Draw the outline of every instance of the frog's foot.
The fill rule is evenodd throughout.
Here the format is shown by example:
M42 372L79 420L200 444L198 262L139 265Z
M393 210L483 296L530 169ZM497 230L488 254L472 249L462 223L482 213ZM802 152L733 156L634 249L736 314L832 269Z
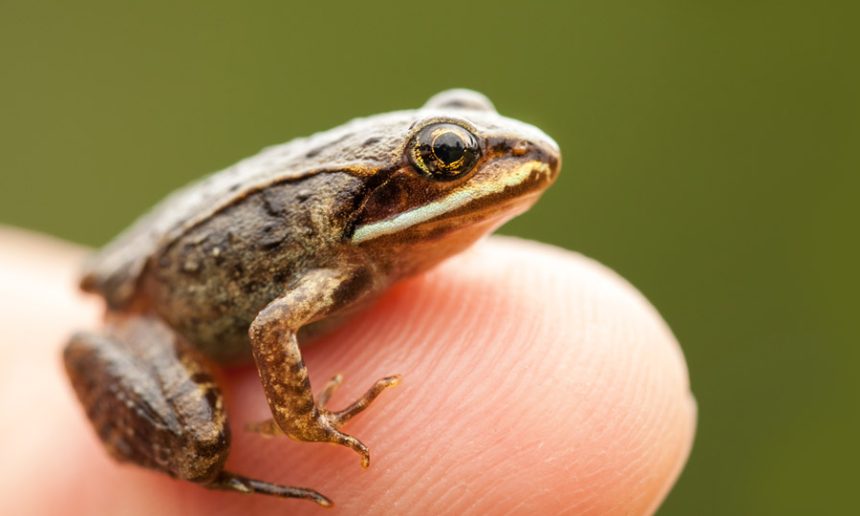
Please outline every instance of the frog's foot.
M274 419L270 419L248 425L247 429L268 436L287 435L295 440L315 442L331 442L351 448L361 456L362 467L368 467L370 462L369 452L367 448L361 441L341 431L342 426L350 419L366 409L385 389L397 385L401 379L399 375L389 376L379 380L358 399L343 410L337 411L329 411L325 407L333 394L343 381L342 375L338 374L329 380L317 399L316 408L306 417L295 418L291 420L287 431L283 430Z
M367 468L370 463L369 451L363 443L350 435L344 433L340 430L348 420L365 410L385 389L395 386L399 383L401 377L396 375L383 378L377 381L359 398L343 410L337 411L331 411L325 408L332 395L342 382L342 375L336 375L326 385L318 399L314 416L309 420L301 421L287 432L290 437L301 440L331 442L345 446L352 449L360 455L362 467Z
M280 428L272 418L266 420L247 424L245 428L249 431L255 432L267 437L281 436L286 434ZM317 404L320 408L324 408L333 394L343 381L343 375L337 374L328 381L320 393L317 398Z

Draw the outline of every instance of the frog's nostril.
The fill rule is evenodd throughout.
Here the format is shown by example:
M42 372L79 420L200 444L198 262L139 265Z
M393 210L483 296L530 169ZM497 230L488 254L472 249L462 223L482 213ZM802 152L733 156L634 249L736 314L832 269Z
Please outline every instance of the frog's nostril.
M525 155L528 151L530 145L529 142L523 141L519 141L513 146L511 151L513 156L518 157Z

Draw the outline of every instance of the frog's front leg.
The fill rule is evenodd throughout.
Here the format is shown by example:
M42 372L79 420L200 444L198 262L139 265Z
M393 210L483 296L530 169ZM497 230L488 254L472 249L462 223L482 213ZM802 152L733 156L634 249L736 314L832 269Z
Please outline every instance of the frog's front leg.
M399 376L391 376L380 379L359 399L342 411L329 411L324 405L339 381L332 381L322 394L319 404L314 398L307 370L302 359L297 340L297 332L302 327L358 300L369 289L372 276L362 269L347 268L343 269L318 269L305 274L301 281L282 297L275 300L259 313L249 330L253 353L274 421L258 425L255 429L268 433L275 433L275 425L285 434L297 440L336 443L349 447L361 455L363 467L368 467L370 458L367 447L357 439L340 431L343 423L366 408L383 390L399 383Z

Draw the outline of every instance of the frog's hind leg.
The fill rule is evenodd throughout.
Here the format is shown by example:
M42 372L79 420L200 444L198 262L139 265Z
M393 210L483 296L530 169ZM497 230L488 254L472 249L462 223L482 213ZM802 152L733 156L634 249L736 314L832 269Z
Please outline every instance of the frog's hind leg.
M208 488L312 500L325 507L332 504L327 498L310 489L282 486L230 473L223 469L229 452L230 434L221 394L203 360L158 320L150 318L136 318L111 324L104 333L79 333L72 337L64 352L64 362L73 387L96 431L111 455L122 462L130 462L166 473L170 476L200 484Z

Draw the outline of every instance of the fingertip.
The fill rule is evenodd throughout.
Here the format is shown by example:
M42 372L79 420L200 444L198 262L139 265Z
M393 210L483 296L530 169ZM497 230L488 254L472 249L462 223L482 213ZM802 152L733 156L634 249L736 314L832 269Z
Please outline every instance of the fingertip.
M414 512L450 511L467 513L520 512L650 512L662 501L684 464L693 439L696 412L680 347L659 314L634 288L608 269L575 253L519 240L493 238L425 275L402 283L350 324L304 349L314 386L321 386L336 372L344 371L344 384L333 403L338 405L355 398L377 379L401 371L404 380L345 428L366 443L374 455L374 466L363 471L350 451L334 446L268 439L236 430L230 468L262 479L292 485L306 485L329 495L345 513L384 513L406 508ZM141 507L181 501L176 510L256 512L315 511L314 504L208 491L130 466L120 468L107 460L59 377L50 377L51 392L74 422L75 440L87 440L85 452L104 483L116 488L111 504L137 499ZM227 405L234 427L269 416L256 373L251 367L228 373ZM71 329L91 325L98 307L63 309L78 299L70 286L56 302L65 319L53 325L46 340L55 343ZM64 277L74 279L75 250L53 248ZM31 339L39 321L16 325ZM104 500L104 495L89 489L88 501Z
M398 506L426 512L445 510L467 513L492 513L518 506L524 512L646 513L659 505L687 459L696 421L683 356L671 331L644 297L616 274L579 254L518 240L493 238L425 275L397 286L370 310L345 327L306 348L305 357L315 386L338 370L346 377L333 404L354 400L374 380L394 371L403 371L404 382L345 428L366 443L374 454L374 467L358 472L343 449L280 441L265 452L245 441L235 451L265 460L269 476L311 485L332 496L345 512L384 512ZM265 414L265 403L258 399L244 405ZM279 454L288 457L288 465L267 460Z

